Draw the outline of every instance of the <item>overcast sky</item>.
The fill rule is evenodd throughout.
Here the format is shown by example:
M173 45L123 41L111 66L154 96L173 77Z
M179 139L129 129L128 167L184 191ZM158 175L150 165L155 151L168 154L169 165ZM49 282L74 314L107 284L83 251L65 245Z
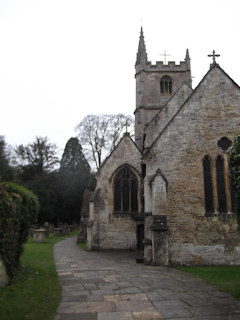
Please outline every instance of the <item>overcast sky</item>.
M206 56L214 50L221 56L216 60L235 82L240 83L240 43L239 39L240 23L240 0L203 0L199 1L187 0L77 0L0 0L0 135L4 135L7 143L13 145L26 144L35 140L36 136L48 137L51 143L56 143L63 150L68 139L76 135L75 127L87 114L112 113L134 114L135 106L135 64L141 24L143 28L149 61L164 60L164 50L169 54L168 61L183 61L188 47L190 55L194 88L208 71L211 59Z

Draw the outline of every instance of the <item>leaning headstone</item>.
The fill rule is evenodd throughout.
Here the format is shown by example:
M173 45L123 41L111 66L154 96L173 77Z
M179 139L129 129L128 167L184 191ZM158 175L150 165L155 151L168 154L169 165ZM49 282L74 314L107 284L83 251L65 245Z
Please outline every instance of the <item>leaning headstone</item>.
M43 242L45 238L46 230L44 229L35 229L33 233L34 242Z

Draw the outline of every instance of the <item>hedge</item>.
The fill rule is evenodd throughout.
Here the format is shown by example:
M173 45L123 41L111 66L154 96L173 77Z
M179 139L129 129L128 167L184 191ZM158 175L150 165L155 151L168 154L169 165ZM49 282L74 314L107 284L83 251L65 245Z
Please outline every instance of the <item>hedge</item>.
M29 227L36 221L39 205L38 198L30 191L23 187L13 183L3 182L5 183L0 183L0 255L5 265L9 279L13 278L20 265L20 256L23 250L23 243L27 241Z
M228 149L227 156L228 156L229 172L232 190L235 196L234 211L236 215L238 223L238 228L240 232L240 134L237 135L233 137L233 145L232 147Z

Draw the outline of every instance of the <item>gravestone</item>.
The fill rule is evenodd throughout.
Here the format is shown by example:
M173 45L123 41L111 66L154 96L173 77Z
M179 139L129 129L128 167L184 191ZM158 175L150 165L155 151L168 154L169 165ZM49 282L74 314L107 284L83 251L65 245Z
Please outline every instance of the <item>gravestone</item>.
M43 242L45 238L46 230L44 229L35 229L33 233L34 242Z
M63 229L61 228L54 228L54 236L62 236L63 234Z

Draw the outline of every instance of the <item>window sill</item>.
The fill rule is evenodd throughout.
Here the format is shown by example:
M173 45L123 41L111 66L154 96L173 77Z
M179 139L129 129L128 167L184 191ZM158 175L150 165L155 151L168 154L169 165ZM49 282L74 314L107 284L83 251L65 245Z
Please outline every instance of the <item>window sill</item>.
M114 216L123 217L131 217L133 220L137 220L142 221L144 220L144 213L138 212L126 212L120 211L122 212L114 211L113 210L113 214Z

